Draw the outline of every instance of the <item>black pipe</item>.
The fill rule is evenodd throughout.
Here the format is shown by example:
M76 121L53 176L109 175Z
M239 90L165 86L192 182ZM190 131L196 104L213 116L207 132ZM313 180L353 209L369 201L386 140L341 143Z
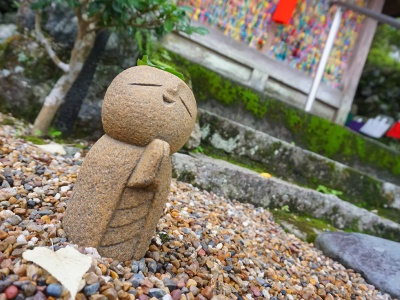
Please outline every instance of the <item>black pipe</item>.
M379 13L367 8L362 7L352 4L340 1L330 1L330 4L340 6L351 10L355 12L366 16L377 20L382 23L385 23L394 27L397 29L400 29L400 23L397 19L384 14Z

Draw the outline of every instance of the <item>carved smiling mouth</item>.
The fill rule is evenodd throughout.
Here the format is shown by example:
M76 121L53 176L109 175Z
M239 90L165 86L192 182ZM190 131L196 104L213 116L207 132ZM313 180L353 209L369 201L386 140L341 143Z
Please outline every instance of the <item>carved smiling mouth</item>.
M189 109L184 101L180 95L179 98L183 104L189 114L192 119L193 117Z

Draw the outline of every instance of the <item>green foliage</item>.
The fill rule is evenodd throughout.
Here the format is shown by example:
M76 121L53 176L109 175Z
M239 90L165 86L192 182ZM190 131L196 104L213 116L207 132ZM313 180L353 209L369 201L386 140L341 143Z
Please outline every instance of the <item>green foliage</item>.
M398 100L400 96L400 61L393 56L393 53L400 53L400 31L388 25L380 25L377 29L359 85L357 91L355 99L355 103L358 107L358 114L363 116L374 117L379 114L383 114L391 116L396 119L400 119L400 103Z
M50 128L48 132L48 136L52 138L52 139L56 139L62 135L62 132L57 130L54 128ZM36 130L35 133L34 133L36 137L39 137L45 135L40 130Z
M193 153L203 153L201 154L205 153L205 151L203 147L201 146L198 147L192 150Z
M290 212L289 206L287 205L285 205L281 207L281 210L285 212Z
M167 33L177 30L190 34L194 33L203 34L208 33L207 29L199 27L194 27L190 25L190 15L191 9L187 7L175 5L172 1L162 0L149 0L145 1L141 0L91 0L67 0L68 6L75 9L80 14L85 15L96 23L97 29L105 28L122 30L126 30L133 34L138 30L152 30L156 35L160 37ZM32 9L42 10L53 3L63 3L65 0L34 0L31 5Z
M48 133L51 138L55 139L61 136L62 134L62 132L57 130L54 128L50 128L49 132Z
M139 66L141 65L145 65L157 68L163 70L172 74L178 77L182 80L184 81L184 77L183 74L180 73L171 67L166 65L159 65L152 63L149 59L147 55L144 55L142 59L138 59L137 64Z
M138 45L138 46L140 53L144 54L145 55L150 55L153 49L153 45L155 44L154 40L150 32L148 31L142 31L138 30L135 34L135 39Z
M165 232L158 232L158 234L160 238L162 243L165 243L169 241L169 235Z
M388 54L394 50L400 50L400 31L395 28L385 24L381 24L377 29L371 48L370 52L368 56L367 65L373 65L381 68L384 67L394 68L400 70L400 62Z
M316 190L316 191L326 194L331 194L336 196L340 196L343 195L343 192L333 189L331 189L323 185L318 185L318 186Z

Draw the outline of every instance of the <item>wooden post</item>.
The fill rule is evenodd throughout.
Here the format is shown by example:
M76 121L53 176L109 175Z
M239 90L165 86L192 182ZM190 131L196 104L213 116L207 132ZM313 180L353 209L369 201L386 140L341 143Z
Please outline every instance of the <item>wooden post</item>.
M319 86L322 80L328 60L336 38L337 33L340 29L342 14L342 8L337 6L337 9L325 44L317 69L308 97L305 107L305 111L308 112L310 111L314 102L317 92Z
M344 76L342 83L343 88L341 105L337 111L334 121L338 124L344 124L351 107L356 91L373 39L378 23L377 21L371 18L365 17L363 26L360 32L347 69ZM381 12L384 4L384 0L370 0L367 7L377 12Z

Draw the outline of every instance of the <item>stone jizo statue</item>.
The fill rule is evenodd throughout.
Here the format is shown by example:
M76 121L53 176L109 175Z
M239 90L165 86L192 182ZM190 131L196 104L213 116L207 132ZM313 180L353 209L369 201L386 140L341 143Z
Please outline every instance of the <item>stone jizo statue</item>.
M142 258L147 250L162 212L169 191L171 176L171 163L170 156L184 145L190 135L195 123L197 111L194 95L186 84L173 74L147 66L139 66L125 70L114 79L107 90L102 107L102 118L105 134L91 149L85 159L81 169L63 220L64 228L70 241L82 246L96 247L101 255L122 261Z

